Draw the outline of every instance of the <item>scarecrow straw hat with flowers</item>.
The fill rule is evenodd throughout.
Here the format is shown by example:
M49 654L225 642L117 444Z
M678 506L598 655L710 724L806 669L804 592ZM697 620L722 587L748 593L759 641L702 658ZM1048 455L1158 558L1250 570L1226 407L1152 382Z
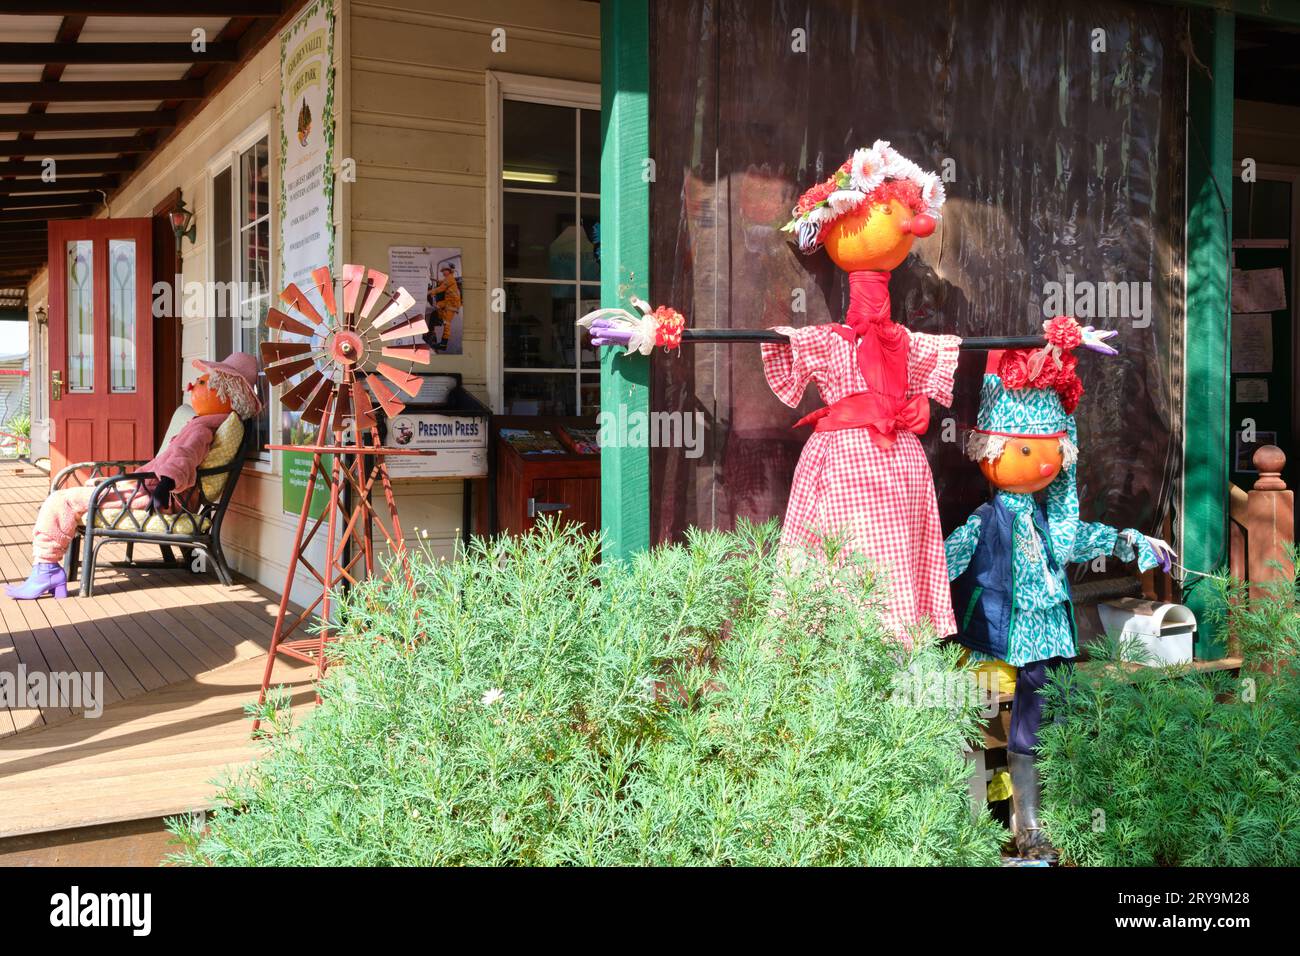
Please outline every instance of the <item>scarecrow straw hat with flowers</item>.
M783 227L783 231L795 233L800 250L810 254L820 246L827 230L836 220L867 205L886 204L895 199L916 215L927 215L937 220L945 198L945 190L937 173L925 171L891 147L887 141L878 140L869 148L859 148L830 178L806 191L795 206L792 219Z

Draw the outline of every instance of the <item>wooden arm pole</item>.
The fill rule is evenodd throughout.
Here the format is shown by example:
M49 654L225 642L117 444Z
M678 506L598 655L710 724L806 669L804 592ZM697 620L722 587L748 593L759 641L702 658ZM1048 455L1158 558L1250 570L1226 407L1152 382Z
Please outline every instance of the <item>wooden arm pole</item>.
M771 330L743 329L685 329L682 334L683 344L724 344L762 342L782 343L788 341L786 336ZM1042 335L985 337L968 337L961 340L960 348L964 350L987 350L1043 347L1046 341Z

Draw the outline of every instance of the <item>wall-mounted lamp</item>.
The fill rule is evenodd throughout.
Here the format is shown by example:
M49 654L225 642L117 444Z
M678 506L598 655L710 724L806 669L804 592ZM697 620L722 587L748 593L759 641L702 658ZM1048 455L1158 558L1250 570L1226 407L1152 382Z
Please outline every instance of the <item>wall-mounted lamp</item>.
M35 312L35 316L37 324L42 326L48 324L48 308L43 304L38 306Z
M176 207L168 214L176 239L178 253L183 239L187 237L192 244L196 241L197 227L193 224L194 212L186 207L183 197L178 196Z

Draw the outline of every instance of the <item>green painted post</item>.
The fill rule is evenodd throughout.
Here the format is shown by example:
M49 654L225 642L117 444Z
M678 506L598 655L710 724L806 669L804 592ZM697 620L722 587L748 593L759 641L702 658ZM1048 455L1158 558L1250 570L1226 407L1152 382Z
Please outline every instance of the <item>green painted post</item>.
M1228 374L1231 216L1233 119L1234 15L1220 10L1192 15L1195 51L1205 69L1194 63L1190 66L1188 157L1186 372L1184 432L1184 503L1181 563L1190 570L1214 571L1227 563L1227 519L1229 472ZM1199 620L1198 657L1215 660L1226 655L1226 635L1214 633L1206 621L1207 601L1204 587L1195 587L1188 600Z
M604 0L601 5L602 116L601 197L601 306L629 308L629 296L649 297L649 0ZM625 447L620 427L602 428L601 479L602 527L607 538L603 554L608 558L626 558L650 545L649 502L649 447ZM612 426L649 413L649 358L605 349L601 366L601 421Z

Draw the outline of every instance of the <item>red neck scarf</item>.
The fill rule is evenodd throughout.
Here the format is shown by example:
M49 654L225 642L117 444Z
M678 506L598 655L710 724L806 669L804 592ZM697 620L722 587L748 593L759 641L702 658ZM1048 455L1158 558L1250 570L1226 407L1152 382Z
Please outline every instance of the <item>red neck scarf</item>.
M891 305L888 285L891 272L874 270L849 272L850 302L843 326L836 326L836 331L852 342L856 339L858 364L869 391L887 397L902 400L906 392L908 381L908 338L905 328L891 321Z

